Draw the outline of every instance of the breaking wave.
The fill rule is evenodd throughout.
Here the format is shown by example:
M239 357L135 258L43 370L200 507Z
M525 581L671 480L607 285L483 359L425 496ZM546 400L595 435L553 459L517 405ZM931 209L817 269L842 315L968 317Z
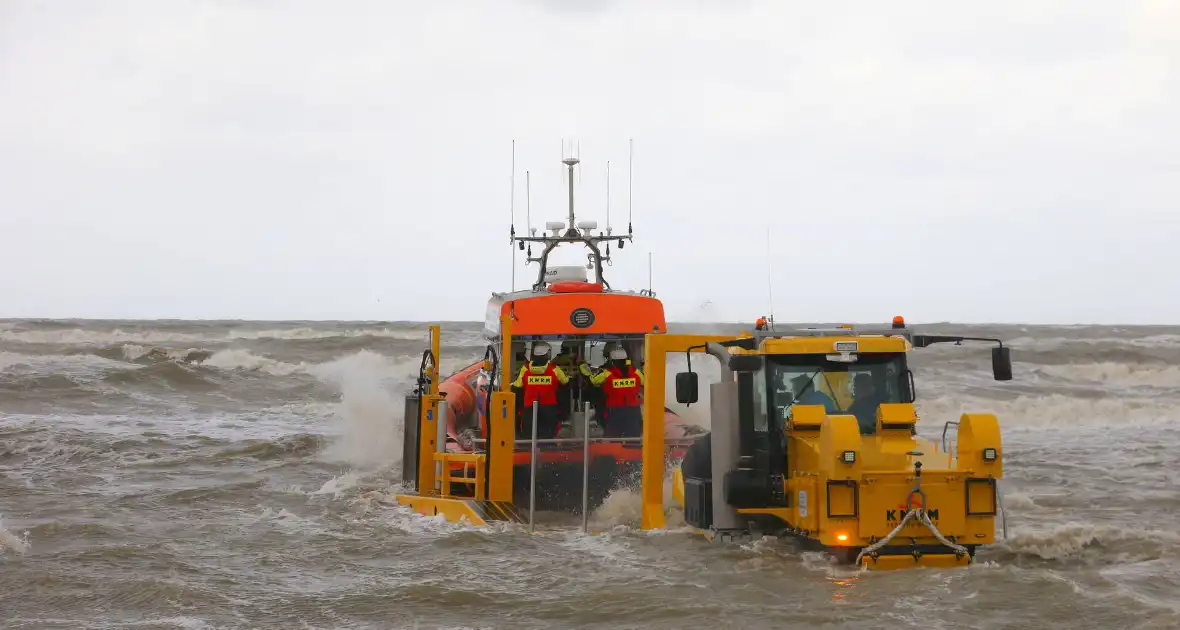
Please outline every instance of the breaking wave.
M945 421L958 420L963 413L995 413L1002 427L1037 429L1067 429L1080 427L1173 425L1180 417L1180 401L1148 398L1139 399L1117 398L1091 399L1052 394L1041 396L1021 396L1013 400L993 400L970 397L940 397L918 401L916 405L920 419L919 427L940 427Z
M231 329L225 332L196 333L161 330L146 330L138 331L115 329L107 331L76 328L69 329L29 330L0 329L0 343L8 342L35 345L104 346L123 343L154 345L181 343L193 344L227 342L238 340L311 340L366 337L408 340L426 340L426 332L411 329L375 328L301 328L256 330L248 329Z

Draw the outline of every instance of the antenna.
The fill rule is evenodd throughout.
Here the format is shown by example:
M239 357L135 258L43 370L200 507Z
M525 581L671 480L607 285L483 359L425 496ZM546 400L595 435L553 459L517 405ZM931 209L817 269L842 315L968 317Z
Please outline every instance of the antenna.
M648 260L649 264L649 286L648 291L650 295L652 292L652 254L649 250Z
M629 139L629 174L628 209L628 234L632 234L632 193L633 167L633 139Z
M610 163L608 159L606 163L606 227L609 235L610 221L610 174L609 169Z
M527 233L526 238L532 237L535 231L531 226L531 197L530 172L526 169L526 229ZM527 245L525 266L527 267L532 258L531 251L531 240Z
M574 191L574 168L579 162L578 158L574 157L568 157L563 160L569 171L569 180L568 184L569 196L569 225L568 229L572 232L575 229Z
M511 282L512 291L515 292L515 231L514 222L515 218L514 211L515 162L515 141L512 139L512 168L510 190L510 248L512 251L512 259Z
M773 261L771 255L771 232L769 224L766 231L767 249L768 265L767 269L768 275L768 290L770 323L773 327L774 318L773 281L772 271Z

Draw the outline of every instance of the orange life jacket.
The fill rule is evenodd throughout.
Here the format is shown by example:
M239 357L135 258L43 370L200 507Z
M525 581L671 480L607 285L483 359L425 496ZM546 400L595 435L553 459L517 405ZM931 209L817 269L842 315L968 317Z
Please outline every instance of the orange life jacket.
M628 407L640 405L639 395L640 391L640 386L635 367L628 364L623 370L613 365L607 368L609 375L602 385L605 396L605 407Z
M531 363L525 368L526 372L523 381L523 404L527 407L531 407L534 401L539 401L540 406L556 405L559 382L553 364L550 362L545 364L545 370L541 375L533 372Z

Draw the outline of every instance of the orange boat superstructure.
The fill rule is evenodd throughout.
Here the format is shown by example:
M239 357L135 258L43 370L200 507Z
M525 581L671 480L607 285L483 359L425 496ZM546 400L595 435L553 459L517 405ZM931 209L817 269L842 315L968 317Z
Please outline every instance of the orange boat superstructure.
M610 244L617 243L619 248L632 237L630 227L626 235L612 235L610 227L598 233L595 221L576 222L573 206L574 157L563 160L570 172L569 223L547 222L546 234L512 235L513 245L527 251L526 264L536 262L540 268L535 282L529 289L494 294L488 302L483 335L489 344L484 358L441 380L438 388L448 404L446 451L453 453L482 453L488 436L487 412L492 392L501 387L504 374L514 378L526 361L531 344L545 342L553 349L554 359L571 379L559 398L561 429L556 437L566 441L538 445L537 497L543 505L561 508L582 503L585 426L589 425L591 438L602 435L595 420L602 403L601 393L577 368L582 362L599 368L613 344L625 349L633 365L643 370L644 335L666 333L664 306L650 290L632 291L613 289L603 276L603 265L610 263ZM638 435L630 439L592 442L587 449L590 455L590 504L595 505L639 470L642 450ZM694 438L706 432L665 409L665 437L670 462L681 459ZM515 496L527 495L531 454L530 435L522 435L519 420L512 453ZM552 266L548 256L562 244L586 248L588 265L580 266ZM510 319L511 356L504 357L503 319ZM515 414L532 413L518 404ZM532 252L534 245L542 249L536 257ZM452 464L457 470L466 464Z

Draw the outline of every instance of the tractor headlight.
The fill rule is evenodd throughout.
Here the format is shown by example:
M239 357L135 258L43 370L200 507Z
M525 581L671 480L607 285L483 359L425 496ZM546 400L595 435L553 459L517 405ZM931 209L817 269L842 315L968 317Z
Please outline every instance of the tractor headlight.
M851 450L843 452L839 460L847 464L853 464L856 460L856 452Z
M983 451L983 457L984 461L990 462L994 462L997 458L997 450L994 448L985 448Z

